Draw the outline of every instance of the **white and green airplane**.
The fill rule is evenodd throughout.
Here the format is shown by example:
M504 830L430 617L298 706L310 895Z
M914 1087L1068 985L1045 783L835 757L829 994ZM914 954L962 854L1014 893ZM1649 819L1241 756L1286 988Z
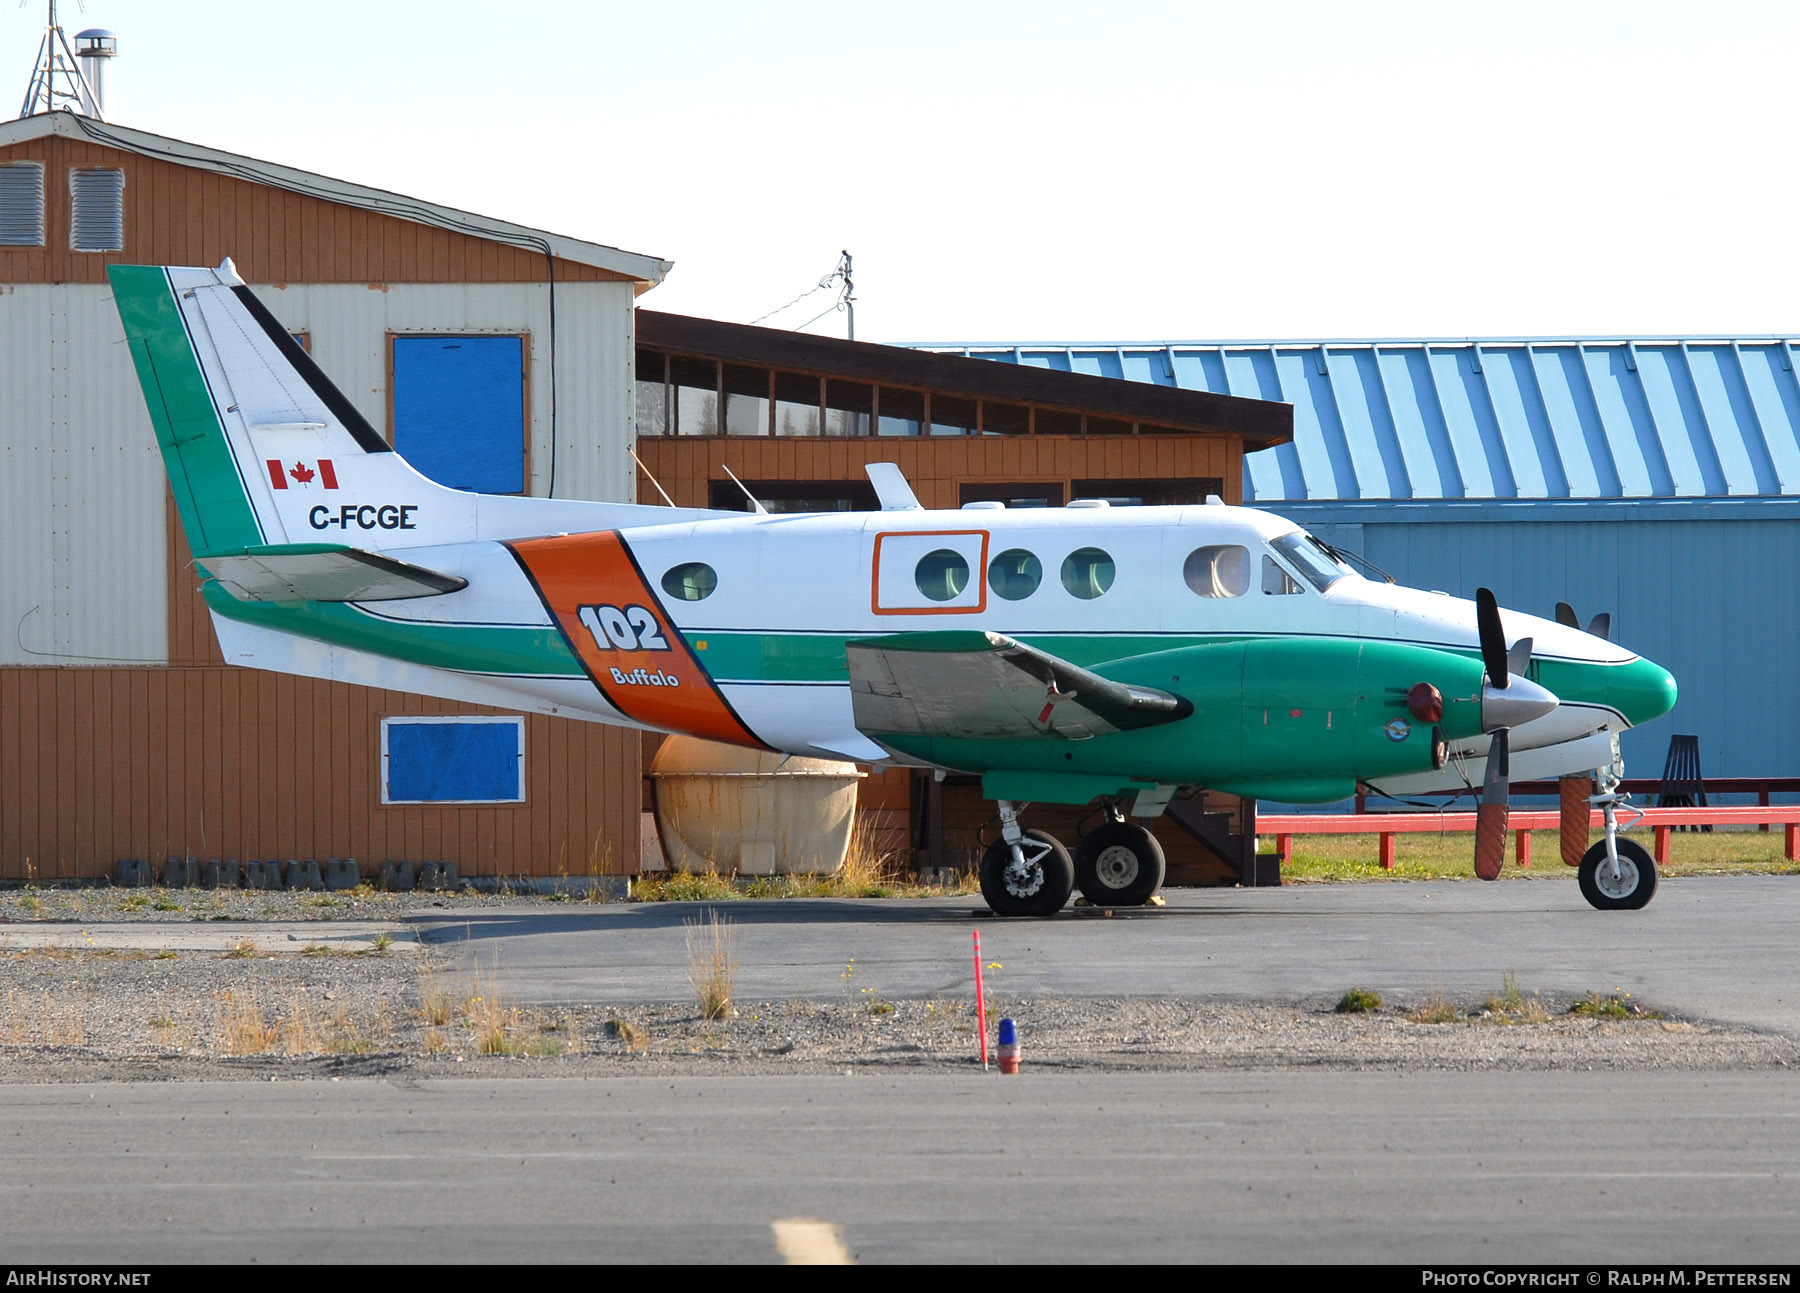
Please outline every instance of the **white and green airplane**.
M1143 904L1163 882L1163 853L1141 819L1196 786L1295 803L1484 786L1475 869L1494 878L1504 857L1507 780L1596 772L1608 831L1581 865L1582 891L1599 908L1642 907L1656 887L1651 857L1614 830L1619 731L1668 712L1677 692L1670 674L1592 631L1509 613L1510 642L1487 590L1473 602L1364 579L1332 549L1276 515L1222 504L1120 508L1078 501L1060 509L923 510L895 466L871 466L880 512L782 515L467 493L430 482L393 451L224 262L219 269L111 266L111 285L225 659L241 665L814 756L978 774L1001 824L981 863L982 892L998 914L1054 914L1076 888L1097 905ZM1020 804L1102 804L1104 821L1070 853L1050 835L1020 828Z

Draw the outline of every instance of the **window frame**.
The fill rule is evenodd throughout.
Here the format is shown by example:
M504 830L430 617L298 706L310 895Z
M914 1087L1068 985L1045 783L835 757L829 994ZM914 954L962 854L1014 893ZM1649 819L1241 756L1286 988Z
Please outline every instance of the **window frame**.
M380 717L378 773L381 805L385 807L440 807L463 806L492 807L522 806L526 804L527 776L526 772L527 738L524 715L430 715L397 714ZM389 730L392 724L407 726L424 726L457 724L470 726L511 725L517 732L517 795L512 798L480 799L395 799L390 794Z
M15 250L42 250L48 248L48 213L47 166L42 160L26 158L0 163L0 171L24 171L35 170L37 179L37 240L32 242L0 242L0 251Z
M528 330L501 328L490 329L468 328L451 330L452 329L388 330L385 334L386 382L386 441L393 448L396 440L395 373L396 343L401 340L517 338L520 343L522 432L522 489L516 493L492 495L498 497L533 497L533 436L531 379L533 362L532 335Z
M71 166L67 173L69 205L68 210L68 240L70 252L79 255L105 255L123 253L126 242L126 211L124 194L127 176L123 166ZM78 245L77 233L79 225L77 214L78 208L77 177L84 174L114 174L118 176L118 246L86 247Z
M1059 581L1066 594L1079 601L1090 603L1099 601L1116 585L1118 574L1118 562L1110 551L1092 544L1087 544L1070 551L1063 560L1059 569ZM1102 557L1111 572L1104 586L1090 596L1084 596L1071 585L1071 563L1083 553L1095 553ZM1099 563L1090 563L1088 567L1089 572Z

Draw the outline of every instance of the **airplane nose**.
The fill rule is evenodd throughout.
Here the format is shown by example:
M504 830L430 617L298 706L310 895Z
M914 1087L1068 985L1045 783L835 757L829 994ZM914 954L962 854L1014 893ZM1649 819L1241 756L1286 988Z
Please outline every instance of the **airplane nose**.
M1653 720L1671 711L1677 701L1678 689L1675 680L1668 671L1650 661L1641 658L1608 671L1607 702L1622 714L1630 724L1637 725Z

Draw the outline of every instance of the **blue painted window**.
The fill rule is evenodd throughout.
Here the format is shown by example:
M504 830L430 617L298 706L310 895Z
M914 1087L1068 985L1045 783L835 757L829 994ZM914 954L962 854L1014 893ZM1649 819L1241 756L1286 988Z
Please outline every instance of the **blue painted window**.
M415 717L382 719L382 803L502 803L524 801L524 721L522 717L458 717L453 718Z
M394 447L421 473L443 485L486 493L517 494L525 491L525 434L524 339L518 336L396 336L392 342Z

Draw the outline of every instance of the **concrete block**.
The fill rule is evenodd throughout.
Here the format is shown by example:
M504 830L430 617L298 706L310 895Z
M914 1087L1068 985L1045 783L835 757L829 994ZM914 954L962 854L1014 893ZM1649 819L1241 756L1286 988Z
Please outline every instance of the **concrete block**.
M379 877L379 884L382 889L388 891L410 891L415 887L416 876L413 864L410 860L397 860L389 859L382 862Z
M150 887L154 882L154 873L151 863L144 859L120 859L115 864L113 883L120 887Z
M360 868L356 859L341 859L333 858L326 862L323 877L324 885L327 890L334 891L356 888L361 883Z
M475 877L465 882L467 887L478 893L505 896L528 894L543 897L565 896L575 900L623 901L630 897L630 877L616 875L604 875L591 877L546 877L532 876L498 877L493 876Z
M208 888L236 889L240 887L240 867L237 859L222 861L215 859L208 861L203 869L201 883Z
M449 861L429 861L423 864L419 887L424 890L435 891L454 890L459 887L456 864Z
M185 888L197 886L200 882L201 862L196 858L169 858L164 867L163 886L171 888Z
M252 859L247 864L245 883L246 887L252 890L280 890L283 886L282 868L279 860L258 860Z
M319 891L325 888L318 861L313 859L303 860L289 860L284 873L285 886L289 891L298 890Z

